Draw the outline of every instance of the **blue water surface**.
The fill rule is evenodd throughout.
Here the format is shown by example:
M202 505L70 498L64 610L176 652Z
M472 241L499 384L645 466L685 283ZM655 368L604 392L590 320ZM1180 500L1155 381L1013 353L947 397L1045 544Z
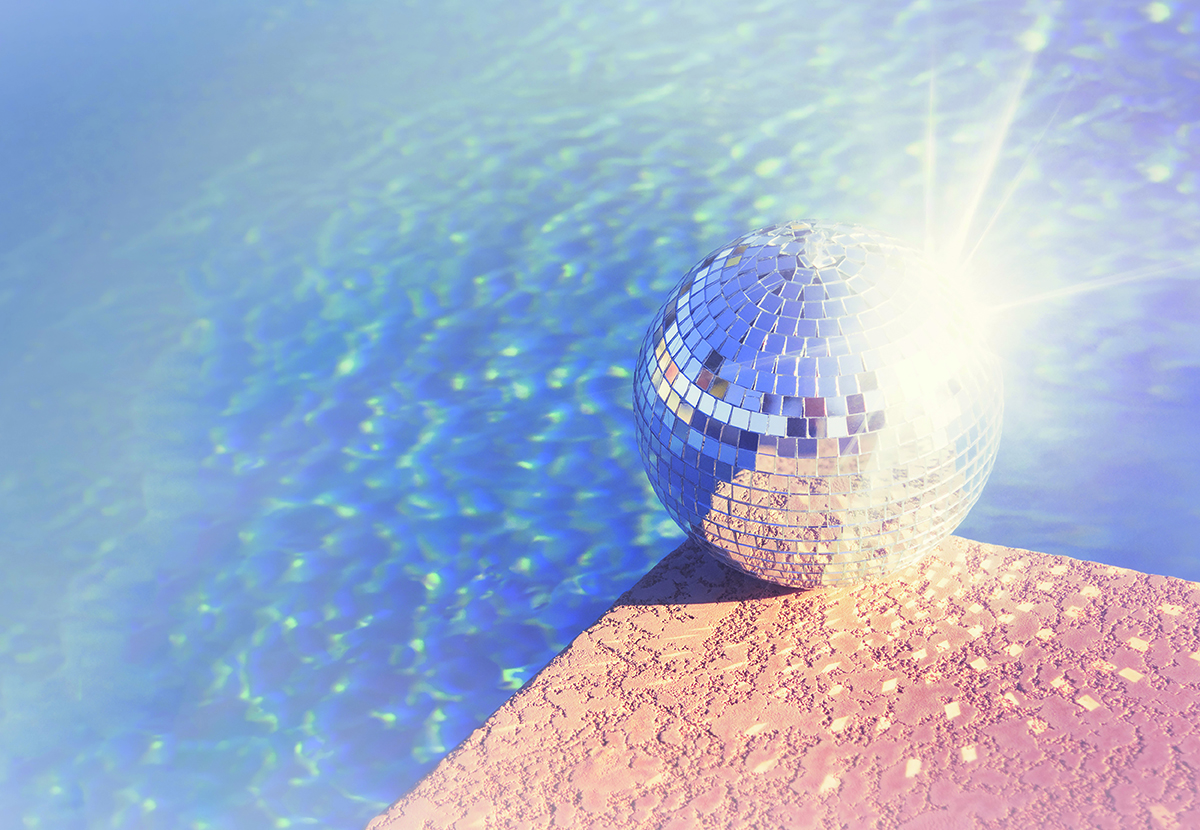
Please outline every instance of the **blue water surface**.
M629 375L643 330L678 276L716 246L752 228L803 216L859 222L924 243L956 262L983 306L1006 371L1006 428L994 476L961 535L1199 580L1200 428L1200 206L1200 9L1184 3L847 2L327 1L55 0L0 15L0 422L0 814L27 828L358 827L405 791L681 539L646 483L633 441Z

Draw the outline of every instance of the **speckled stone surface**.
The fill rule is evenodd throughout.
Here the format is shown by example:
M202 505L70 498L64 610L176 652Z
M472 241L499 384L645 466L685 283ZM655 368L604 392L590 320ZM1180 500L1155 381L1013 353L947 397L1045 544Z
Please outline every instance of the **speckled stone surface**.
M668 556L400 801L370 823L369 828L576 827L1167 828L1200 827L1200 729L1200 584L952 537L933 556L889 581L857 587L793 591L741 576L686 544Z

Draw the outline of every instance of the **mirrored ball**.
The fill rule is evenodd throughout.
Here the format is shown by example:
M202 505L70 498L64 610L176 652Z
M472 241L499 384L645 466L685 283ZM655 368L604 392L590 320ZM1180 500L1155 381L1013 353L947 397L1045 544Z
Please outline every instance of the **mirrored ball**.
M675 521L708 552L751 575L787 586L845 585L884 577L917 561L957 527L978 498L993 465L1000 437L1003 401L999 367L965 298L913 246L862 226L814 221L778 225L748 233L714 252L685 274L656 316L643 341L634 378L634 404L638 443L653 489Z

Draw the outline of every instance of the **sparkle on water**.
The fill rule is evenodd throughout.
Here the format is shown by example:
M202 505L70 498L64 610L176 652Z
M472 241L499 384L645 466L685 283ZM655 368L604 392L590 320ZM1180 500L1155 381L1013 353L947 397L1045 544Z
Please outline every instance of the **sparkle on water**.
M0 808L14 826L140 828L355 827L396 798L682 538L642 473L630 404L636 347L665 295L700 255L750 230L807 215L854 223L918 242L992 309L990 337L1005 371L1005 434L988 487L959 531L966 536L1198 579L1195 507L1200 498L1197 153L1200 63L1197 12L1180 4L967 2L540 2L164 2L58 0L14 9L0 29L0 307L5 311L0 484L6 543L0 586Z

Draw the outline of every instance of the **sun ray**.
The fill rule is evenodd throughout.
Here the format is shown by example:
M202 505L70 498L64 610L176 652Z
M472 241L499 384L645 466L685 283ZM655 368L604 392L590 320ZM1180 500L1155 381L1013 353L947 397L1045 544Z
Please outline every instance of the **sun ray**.
M934 198L936 182L936 131L935 120L936 108L937 48L934 24L932 1L929 7L927 34L930 64L923 156L924 216L924 249L927 256L932 256L935 249L934 229L936 220Z
M1025 156L1020 167L1007 186L1001 199L969 253L964 257L958 265L959 270L965 270L978 250L1021 182L1029 164L1054 122L1074 84L1073 78L1061 95L1053 112L1038 137Z
M1007 135L1014 121L1026 87L1031 76L1037 53L1031 51L1027 55L990 145L985 153L981 172L959 227L951 242L942 253L943 262L957 270L966 240L985 192L1000 158Z
M1171 275L1175 272L1197 265L1197 261L1188 261L1155 265L1090 280L1077 284L1056 289L1009 302L990 306L989 313L994 314L1014 308L1040 303L1052 300L1067 298L1118 285Z

